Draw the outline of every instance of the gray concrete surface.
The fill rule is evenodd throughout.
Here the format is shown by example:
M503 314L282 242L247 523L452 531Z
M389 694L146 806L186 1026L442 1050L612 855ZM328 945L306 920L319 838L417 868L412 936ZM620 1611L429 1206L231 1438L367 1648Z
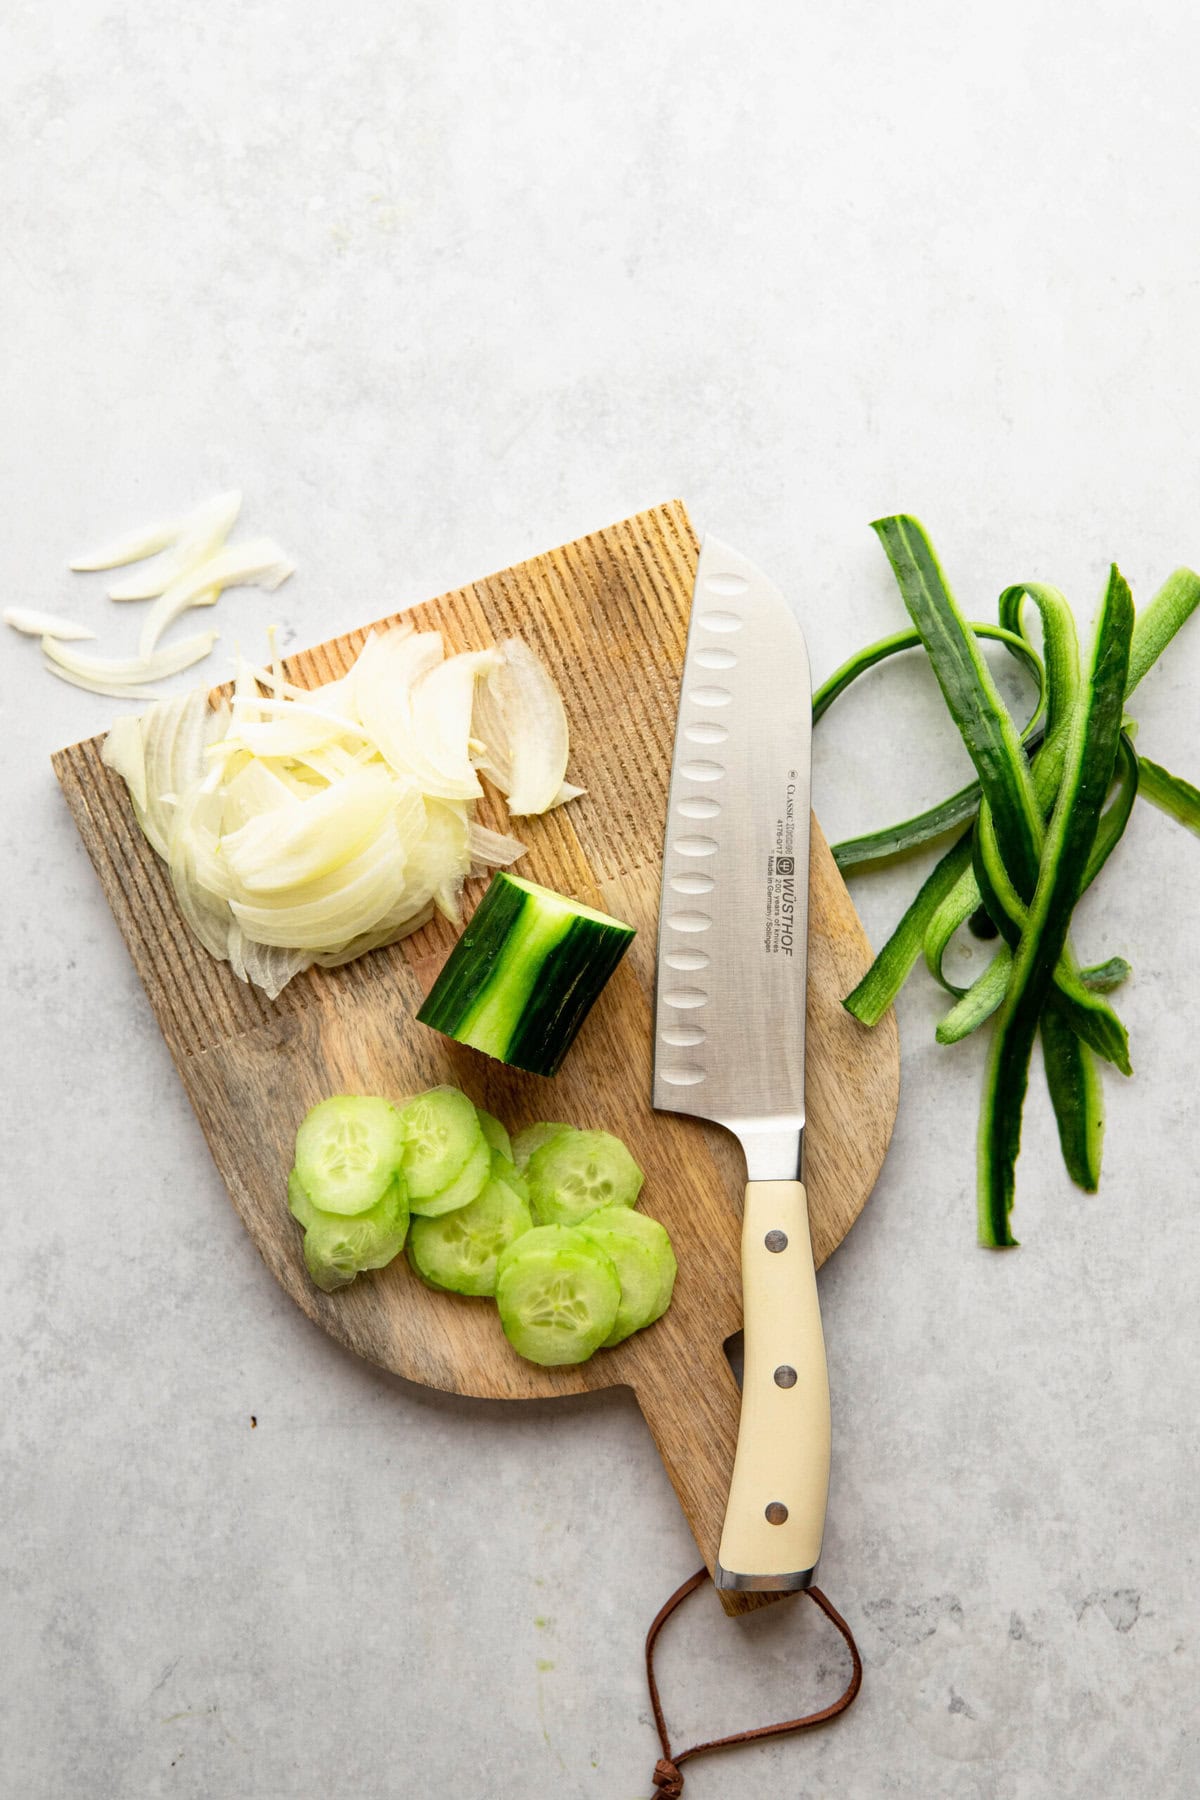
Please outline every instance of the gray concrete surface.
M314 640L671 496L774 572L802 610L818 675L902 615L868 519L904 507L925 516L966 605L988 616L1001 584L1028 574L1059 581L1086 616L1114 556L1143 598L1176 562L1199 564L1196 14L1185 4L781 4L349 2L342 6L68 0L6 8L0 62L3 600L84 611L116 647L137 625L63 567L81 545L235 482L246 490L245 528L279 535L302 570L273 604L291 644ZM643 1424L624 1397L507 1412L422 1394L355 1362L317 1334L271 1282L227 1202L48 768L52 748L103 727L115 707L44 677L33 645L0 645L4 718L3 1406L0 1410L0 1790L7 1800L395 1800L638 1800L656 1757L638 1658L646 1621L697 1557ZM1102 1193L1085 1199L1065 1181L1036 1072L1020 1169L1017 1254L989 1257L973 1245L973 1138L983 1047L936 1048L937 993L921 975L901 1000L905 1093L893 1149L870 1209L822 1279L838 1444L823 1581L859 1633L868 1672L858 1708L824 1735L695 1765L687 1800L1188 1798L1200 1791L1196 1722L1196 914L1200 845L1145 810L1084 910L1080 950L1129 956L1134 1081L1106 1080L1110 1126ZM663 1676L680 1742L818 1701L842 1678L836 1650L799 1606L734 1627L707 1596L664 1645ZM815 791L833 835L933 798L959 763L933 694L890 671L821 727ZM1138 697L1144 748L1196 778L1200 634L1180 642ZM900 870L855 885L871 933L883 935L915 883ZM257 638L265 603L247 591L221 603L225 645Z

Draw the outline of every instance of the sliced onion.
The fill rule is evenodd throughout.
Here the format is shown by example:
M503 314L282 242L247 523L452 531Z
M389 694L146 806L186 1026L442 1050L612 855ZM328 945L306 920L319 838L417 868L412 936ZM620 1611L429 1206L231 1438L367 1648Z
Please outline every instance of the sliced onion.
M468 831L468 847L473 863L488 867L504 867L510 865L526 853L526 847L513 837L498 833L472 822Z
M68 649L49 636L41 640L42 651L53 662L72 673L118 684L125 680L132 682L147 679L160 679L179 672L207 656L218 638L214 631L196 635L149 657L104 658Z
M282 710L275 719L250 721L243 725L235 720L227 743L262 757L294 757L349 736L361 737L364 729L331 713L278 701L264 701L261 708L278 707Z
M482 685L482 706L476 709L472 730L487 746L487 754L480 764L507 796L510 813L517 816L543 813L556 804L564 782L569 746L568 724L561 697L545 667L523 641L514 637L499 644L500 657Z
M186 795L203 785L207 776L205 749L210 726L206 691L199 688L177 698L156 703L141 718L145 759L147 791L146 816L139 821L155 849L166 859L168 842L175 820L175 811L166 805L166 795Z
M57 615L32 609L13 607L5 610L3 617L5 623L18 632L39 637L49 635L60 642L94 640L97 634L86 627Z
M481 796L482 790L470 756L471 724L477 679L494 669L498 659L494 650L456 655L426 672L413 686L411 697L411 731L426 764L439 778L438 790L447 798L469 798Z
M183 916L211 953L228 961L235 975L274 997L295 973L316 963L331 967L416 931L438 910L457 923L466 876L510 864L524 853L518 839L474 822L472 800L480 790L473 760L498 753L530 785L533 768L555 802L570 792L560 775L549 791L549 756L554 714L540 699L529 742L511 707L522 686L535 693L541 665L531 677L519 649L504 651L516 674L500 685L486 740L477 725L482 687L500 671L497 651L474 652L446 658L441 637L405 626L370 637L350 674L315 690L293 688L276 667L254 671L239 655L232 702L211 709L204 690L152 705L142 716L119 722L107 739L103 759L125 779L144 832L168 866ZM159 651L150 667L173 652Z
M161 593L145 619L139 641L139 651L143 657L151 656L160 638L181 614L193 606L213 604L225 587L256 584L272 591L294 571L294 566L277 544L267 538L242 545L227 546L189 568Z
M370 838L349 858L319 876L287 888L274 891L253 891L244 886L231 870L221 847L214 889L230 900L275 916L303 906L325 907L359 881L360 877L379 870L381 857L386 857L388 869L395 880L394 900L399 900L405 877L406 849L392 818L383 821L377 833Z
M141 722L137 715L130 714L118 719L105 738L101 753L101 761L124 779L134 805L140 812L145 812L147 804L147 785L145 759Z
M154 701L160 697L156 689L139 687L126 682L105 681L92 676L80 675L67 670L47 660L42 665L45 671L76 688L95 694L112 698Z
M443 645L440 633L386 633L368 639L354 667L355 710L386 760L396 772L417 779L425 792L440 792L441 782L415 738L412 720L411 690L419 678L443 661Z
M223 833L233 833L252 818L298 803L290 787L267 761L256 757L249 757L242 768L231 776L227 775L224 784L225 805L222 822Z
M96 551L78 556L69 562L69 569L78 572L92 572L125 565L153 555L175 541L180 531L182 520L170 519L129 533Z
M203 784L196 784L173 809L167 843L167 860L175 895L185 919L201 942L214 956L225 958L228 946L228 909L196 877L196 847L198 839L215 841L221 806L220 794L205 791Z
M420 847L420 855L413 858L408 872L410 883L417 883L423 901L430 897L438 909L453 925L461 923L460 897L470 859L468 844L468 816L466 804L446 801L426 800L427 826Z
M247 937L239 925L231 924L228 935L227 956L234 974L242 981L260 988L273 1001L293 977L312 965L314 959L309 952L259 944Z
M140 600L160 596L174 582L220 550L239 515L242 497L240 491L232 490L213 496L180 521L177 534L163 554L139 574L108 588L109 597L115 600Z
M236 879L252 894L267 894L296 887L323 876L352 858L377 833L394 806L392 781L385 768L362 768L345 780L284 811L273 810L253 818L223 842L223 854Z
M215 604L220 596L221 588L214 586L180 604L172 599L172 589L157 599L144 620L138 643L139 654L148 658L153 654L159 641L171 624L185 611L196 606L209 606ZM166 601L173 601L169 607L165 606Z
M259 943L316 951L347 942L377 926L395 905L403 881L404 863L403 848L393 826L383 831L364 855L342 873L351 877L315 899L302 899L291 905L263 906L233 901L230 908L245 933Z
M40 636L43 650L60 678L89 691L115 695L137 688L131 697L151 697L144 685L185 669L210 651L217 635L200 635L161 651L158 642L173 622L189 607L214 604L225 586L254 583L272 591L294 571L294 566L275 542L265 538L229 547L225 541L240 512L241 492L233 490L214 496L188 515L136 531L97 551L74 559L71 568L93 570L150 558L149 567L110 588L111 598L125 600L157 597L142 625L137 657L99 658L66 651L63 644L95 637L95 633L71 621L23 608L11 608L4 617L14 628Z
M297 754L294 759L296 773L305 779L312 775L320 784L334 784L344 779L376 758L374 747L366 744L361 746L356 754L352 754L341 740L334 740L319 747Z
M428 924L434 915L434 907L430 903L410 917L405 914L397 921L386 918L377 926L335 950L320 953L311 958L314 964L327 968L338 967L364 954L402 940Z

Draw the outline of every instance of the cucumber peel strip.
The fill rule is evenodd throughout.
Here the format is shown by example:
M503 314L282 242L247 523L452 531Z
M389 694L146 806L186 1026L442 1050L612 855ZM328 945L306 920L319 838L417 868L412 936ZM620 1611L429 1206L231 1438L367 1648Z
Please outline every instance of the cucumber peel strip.
M1138 616L1134 627L1126 686L1126 697L1133 692L1181 627L1200 604L1200 576L1187 567L1180 567L1171 574Z
M902 853L941 836L974 815L979 805L981 786L976 780L929 809L898 824L832 846L832 854L840 870L876 862ZM840 666L813 695L813 721L815 725L835 699L861 675L891 656L922 647L922 635L916 629L890 635ZM969 627L978 637L999 642L1032 674L1038 688L1035 707L1021 734L1023 744L1035 735L1047 700L1046 670L1031 643L1017 630L975 622Z
M946 948L944 939L938 943L939 954L929 967L943 985L960 995L958 1002L943 1018L935 1032L938 1043L957 1042L979 1026L995 1011L1004 998L1012 963L1011 945L1002 943L985 972L967 989L955 989L941 971L940 954ZM1091 885L1122 835L1139 788L1139 762L1130 740L1122 733L1118 751L1118 767L1111 800L1104 811L1082 883L1081 893ZM1128 976L1130 966L1118 957L1101 966L1106 973L1100 975L1097 969L1062 972L1072 1001L1088 1006L1086 995L1101 995L1113 991ZM1018 938L1025 924L1027 910L1008 889L1009 916ZM997 861L994 865L997 880L994 889L996 900L1004 904L1003 868ZM927 959L936 918L925 941ZM1121 1050L1127 1061L1127 1044L1122 1027ZM1106 1059L1121 1065L1118 1055Z
M1052 998L1042 1011L1039 1028L1046 1079L1056 1119L1061 1151L1070 1179L1087 1193L1098 1190L1104 1131L1103 1091L1094 1057L1063 1017Z
M957 1042L999 1010L997 1038L1015 1011L1027 1036L1030 944L1037 946L1034 1031L1039 1034L1064 1160L1072 1180L1090 1192L1098 1185L1103 1134L1102 1094L1092 1048L1129 1072L1125 1028L1104 1000L1131 972L1120 956L1087 968L1076 967L1066 938L1071 909L1117 846L1139 795L1200 835L1200 790L1135 751L1136 722L1122 716L1126 699L1200 603L1200 575L1177 568L1136 618L1122 577L1111 571L1091 666L1083 680L1071 610L1060 591L1042 583L1016 583L999 596L999 627L967 623L959 612L922 526L904 515L875 522L916 629L884 639L845 662L814 694L814 724L857 678L885 658L923 643L980 780L913 819L833 847L838 866L848 870L879 863L968 821L970 826L940 858L864 977L843 1004L867 1026L883 1017L920 955L956 1002L938 1026L938 1041ZM1039 690L1034 714L1019 734L982 659L979 639L999 641L1032 672ZM1100 714L1095 681L1104 673L1103 736L1114 738L1105 799L1089 787L1086 810L1071 833L1057 819L1068 766L1095 774ZM1013 1244L1008 1228L1016 1154L980 1164L980 1238L984 1243ZM958 927L970 920L978 935L1003 937L984 973L966 991L950 981L941 964ZM1043 655L1039 656L1021 616L1027 600L1041 613ZM1067 844L1074 867L1047 889L1047 867ZM1015 1114L1016 1147L1030 1055L1026 1050ZM1031 909L1040 892L1039 909L1051 908L1049 934ZM1046 974L1046 946L1060 931L1062 941ZM1119 696L1112 673L1114 657L1123 664Z
M946 703L976 770L983 800L993 812L1018 891L1031 893L1036 883L1041 843L1041 819L1029 767L1022 753L1019 735L1003 702L976 639L959 610L925 532L915 518L899 515L873 522L897 580L905 604L922 639Z
M969 872L972 852L972 832L968 831L937 863L864 977L843 1002L846 1009L868 1027L877 1024L890 1007L919 956L929 924L948 892L953 891L962 873Z
M1062 786L1046 837L1040 872L1020 939L1014 953L1011 979L991 1044L979 1133L979 1236L989 1248L1015 1245L1009 1224L1029 1062L1040 1018L1066 938L1071 913L1078 898L1112 778L1120 733L1134 619L1133 605L1128 586L1114 564L1097 626L1089 680L1074 714L1065 751Z
M1138 759L1139 771L1139 793L1153 805L1194 833L1200 836L1200 790L1181 778L1174 776L1160 765L1141 755Z
M1015 898L1033 893L1043 852L1043 805L1014 726L974 637L959 610L927 536L918 521L904 515L874 522L895 574L905 603L921 636L948 705L976 768L982 793L973 857L975 876L989 913L1013 946L1021 933ZM1047 702L1048 736L1039 759L1050 766L1042 784L1050 784L1066 754L1067 729L1078 716L1078 648L1073 619L1061 593L1042 584L1022 584L1001 595L1001 613L1019 627L1022 601L1027 594L1041 609L1047 640L1047 664L1058 676L1058 693ZM1076 981L1069 957L1054 977L1074 1029L1100 1053L1128 1072L1128 1042L1123 1026L1102 996L1091 995ZM1011 889L1000 908L988 902L1011 880Z

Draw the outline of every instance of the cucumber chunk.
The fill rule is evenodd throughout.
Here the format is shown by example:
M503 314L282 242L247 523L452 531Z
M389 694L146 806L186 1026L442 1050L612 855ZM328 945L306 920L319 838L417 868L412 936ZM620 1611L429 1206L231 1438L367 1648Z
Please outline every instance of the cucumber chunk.
M480 1122L472 1102L459 1089L443 1086L417 1095L404 1106L400 1114L403 1133L402 1165L411 1200L421 1200L446 1190L462 1172L483 1140ZM473 1199L483 1180L464 1198Z
M603 1347L611 1347L660 1318L670 1304L677 1268L669 1234L659 1222L629 1208L615 1205L595 1212L577 1229L607 1253L615 1265L621 1287L621 1300L616 1321Z
M605 1131L568 1129L549 1139L531 1157L528 1166L532 1208L537 1225L576 1225L602 1207L634 1205L645 1177L623 1143Z
M368 1210L381 1198L401 1163L404 1145L400 1114L385 1100L374 1097L339 1095L320 1103L307 1113L296 1135L295 1167L300 1182L313 1204L322 1212L352 1216Z
M512 1144L512 1159L518 1171L524 1172L533 1153L550 1139L571 1128L562 1123L541 1122L531 1125L516 1135Z
M493 1154L485 1138L480 1132L462 1170L447 1186L435 1194L409 1199L412 1213L425 1217L437 1217L451 1212L473 1201L480 1195L491 1174Z
M501 1122L492 1115L477 1107L477 1114L482 1131L493 1151L499 1151L502 1156L511 1162L513 1153L509 1133Z
M413 1268L429 1285L465 1295L489 1296L495 1293L497 1265L501 1253L520 1236L533 1228L529 1206L501 1180L491 1179L474 1201L440 1217L420 1217L414 1221L408 1243L408 1257Z
M555 1074L588 1013L636 933L620 921L520 877L499 870L417 1016L420 1021L507 1064L547 1077Z
M397 1178L370 1210L351 1216L322 1213L313 1208L304 1235L304 1260L311 1279L322 1291L331 1292L353 1281L362 1271L385 1267L402 1250L409 1225L409 1215L403 1181ZM295 1213L294 1186L289 1182L289 1203Z
M536 1228L517 1238L499 1257L496 1281L496 1299L503 1331L514 1349L523 1357L544 1367L584 1362L601 1346L615 1324L620 1304L620 1282L610 1256L576 1230L554 1225Z

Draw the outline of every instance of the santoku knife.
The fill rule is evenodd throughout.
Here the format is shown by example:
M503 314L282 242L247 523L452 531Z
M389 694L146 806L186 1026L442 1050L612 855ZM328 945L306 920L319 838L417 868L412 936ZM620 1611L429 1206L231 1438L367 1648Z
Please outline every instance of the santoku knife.
M810 1584L820 1551L827 1498L830 1440L828 1385L803 1178L804 1074L810 796L811 686L806 646L798 623L778 589L743 556L707 536L697 572L683 673L668 804L658 938L653 1091L654 1108L715 1121L739 1137L748 1164L742 1238L745 1355L737 1449L715 1574L717 1587L759 1591L798 1589Z

